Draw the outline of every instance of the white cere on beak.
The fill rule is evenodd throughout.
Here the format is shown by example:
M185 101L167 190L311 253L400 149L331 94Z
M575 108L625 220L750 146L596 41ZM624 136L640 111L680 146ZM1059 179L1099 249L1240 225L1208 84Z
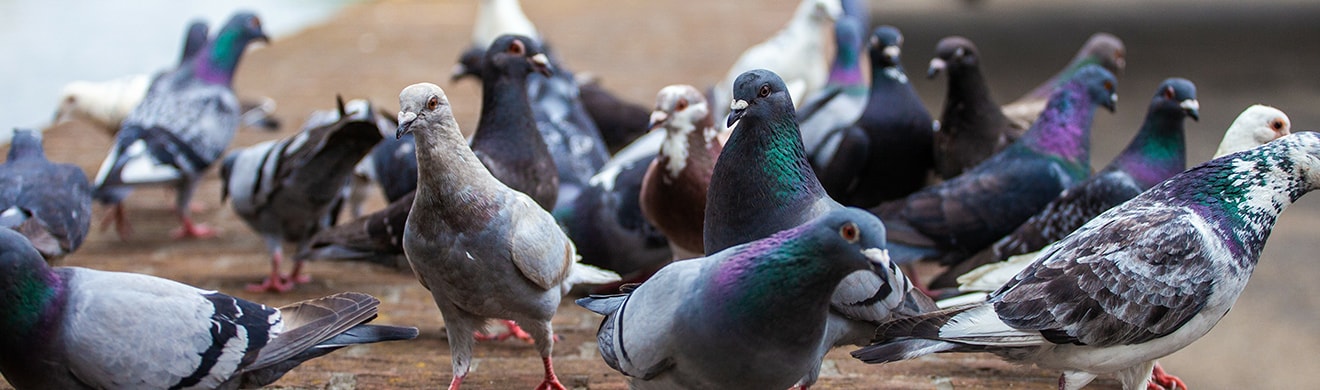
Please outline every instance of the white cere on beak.
M1182 100L1179 106L1185 110L1199 110L1199 101L1193 99Z
M660 123L664 122L669 117L668 113L661 111L655 111L651 113L649 121L651 127L653 127Z
M901 52L901 48L898 46L887 46L881 51L884 55L890 58L898 58Z
M398 114L397 119L398 123L404 123L409 122L413 120L417 117L417 113L401 111Z
M1110 98L1112 103L1117 104L1118 96L1116 93L1111 93L1111 94Z
M730 110L742 110L747 108L750 104L745 100L737 99L732 101L730 105Z
M887 249L873 248L861 249L861 253L871 261L888 266L890 261L890 258Z
M539 53L530 58L533 62L539 65L546 66L549 64L548 57L543 53Z
M946 69L946 64L944 60L939 58L933 58L930 62L929 69L942 70Z

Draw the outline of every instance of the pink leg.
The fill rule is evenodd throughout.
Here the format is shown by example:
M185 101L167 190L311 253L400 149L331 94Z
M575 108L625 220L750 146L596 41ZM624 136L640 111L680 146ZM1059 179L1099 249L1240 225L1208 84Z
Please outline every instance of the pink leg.
M501 333L489 335L478 332L475 333L475 337L477 341L502 341L510 337L513 337L530 343L534 342L533 338L513 321L511 320L500 320L507 326L507 331Z
M304 263L303 261L295 259L295 265L292 272L287 279L290 284L305 284L311 282L312 278L308 275L302 273L302 270Z
M172 232L173 239L194 238L200 239L205 238L211 238L216 236L216 231L203 224L196 224L187 216L180 216L181 227Z
M115 204L109 208L107 215L103 218L101 226L103 232L113 223L119 237L123 241L127 241L128 237L132 235L132 228L126 218L124 209L122 204Z
M1157 362L1154 367L1148 387L1149 390L1175 390L1177 389L1188 390L1187 385L1179 378L1173 375L1168 374Z
M543 358L543 362L545 371L545 378L541 384L535 390L567 390L560 382L554 372L552 364L551 357L547 356Z
M272 255L272 266L271 273L261 284L251 284L246 286L246 290L252 292L266 292L281 293L290 291L295 285L286 281L284 277L280 274L280 265L282 262L282 254L277 252Z

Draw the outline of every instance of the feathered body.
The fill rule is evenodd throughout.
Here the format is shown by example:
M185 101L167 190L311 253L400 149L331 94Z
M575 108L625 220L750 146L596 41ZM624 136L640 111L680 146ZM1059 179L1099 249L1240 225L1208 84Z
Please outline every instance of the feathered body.
M21 129L15 131L7 160L0 168L0 225L17 231L24 235L48 261L55 261L76 250L83 242L90 227L92 211L92 192L91 187L82 169L75 165L51 162L46 158L40 134L33 130Z

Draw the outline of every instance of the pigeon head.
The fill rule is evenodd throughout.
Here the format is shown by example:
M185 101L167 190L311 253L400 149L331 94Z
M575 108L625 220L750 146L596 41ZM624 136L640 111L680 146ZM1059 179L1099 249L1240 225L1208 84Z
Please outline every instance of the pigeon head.
M730 114L727 121L727 126L731 128L744 117L754 117L763 120L776 116L786 115L791 119L795 115L793 103L783 80L778 75L771 71L763 69L755 69L741 74L735 80L733 87L733 100L730 104Z
M1122 74L1126 65L1124 44L1119 38L1111 34L1101 32L1092 35L1080 50L1074 63L1074 68L1086 64L1097 64L1116 74Z
M403 89L400 94L400 111L398 115L398 128L396 132L396 139L414 131L414 123L425 118L426 122L437 123L444 121L446 117L453 121L453 114L452 109L443 90L435 84L427 83L417 83Z
M1290 134L1291 125L1289 117L1283 112L1273 107L1258 104L1249 107L1240 114L1230 126L1226 132L1214 157L1219 157L1258 146Z
M45 324L54 313L50 313L51 305L59 299L60 280L33 245L21 234L13 230L0 228L0 347L11 347L24 342L24 338L34 332L53 331L51 324Z
M1097 65L1087 65L1081 69L1070 79L1069 84L1085 88L1086 94L1092 102L1106 108L1112 112L1116 110L1117 95L1116 91L1117 85L1116 77L1112 73Z
M658 92L654 109L650 115L649 129L653 130L664 127L670 135L689 132L705 122L709 125L711 112L703 93L689 85L671 85L663 88Z
M16 128L13 133L10 150L8 156L8 161L14 161L29 158L44 158L44 152L42 144L42 137L40 133L32 129Z
M867 211L858 208L846 207L833 210L817 218L808 224L812 228L801 233L806 245L819 244L825 258L838 264L834 264L847 272L872 269L873 265L889 266L889 261L885 228L879 218Z
M494 41L485 53L483 61L491 70L506 72L510 74L528 74L534 71L547 76L553 74L548 58L536 41L526 36L507 34L499 37Z
M962 69L979 66L978 51L976 47L969 39L959 36L951 36L943 39L937 43L935 50L935 56L930 62L927 74L928 78L932 78L944 71L956 72Z
M229 83L240 59L249 43L254 40L258 40L269 43L269 39L262 28L261 20L253 13L244 11L235 14L222 28L214 39L207 43L191 60L197 63L197 71L202 79L215 83Z
M1149 112L1163 111L1180 113L1199 121L1199 104L1196 98L1196 89L1194 84L1188 80L1180 78L1171 78L1165 80L1156 91L1149 108Z
M860 85L865 83L861 65L861 53L863 46L865 30L857 18L845 15L836 22L834 28L836 46L835 57L832 61L828 83L834 85Z
M180 63L186 62L190 58L208 42L209 38L209 26L205 20L198 19L190 22L186 31L184 45L181 51Z
M900 59L901 47L903 43L903 37L900 31L896 27L885 25L876 28L872 34L869 44L870 53L873 67L891 67L900 65Z
M458 61L454 66L451 72L450 78L451 82L455 82L464 78L469 77L480 78L480 73L484 63L486 50L478 47L472 47L462 53Z

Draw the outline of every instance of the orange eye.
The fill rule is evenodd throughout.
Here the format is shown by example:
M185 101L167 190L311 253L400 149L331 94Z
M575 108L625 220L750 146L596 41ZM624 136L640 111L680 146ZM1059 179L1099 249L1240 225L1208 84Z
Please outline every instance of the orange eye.
M839 231L840 236L850 243L855 243L859 238L860 232L858 227L852 222L848 222L841 227Z
M685 99L680 98L676 103L675 106L675 111L681 111L687 108L689 102Z
M427 109L429 110L433 110L437 108L439 104L439 102L438 97L433 96L428 100L427 105Z
M1114 85L1112 81L1105 80L1104 84L1104 88L1108 91L1113 91L1114 89Z
M513 40L510 46L507 51L510 53L517 55L523 55L526 50L525 45L519 40Z
M770 95L771 91L770 87L767 85L763 85L760 89L758 93L758 97L762 97L762 98L766 97Z

